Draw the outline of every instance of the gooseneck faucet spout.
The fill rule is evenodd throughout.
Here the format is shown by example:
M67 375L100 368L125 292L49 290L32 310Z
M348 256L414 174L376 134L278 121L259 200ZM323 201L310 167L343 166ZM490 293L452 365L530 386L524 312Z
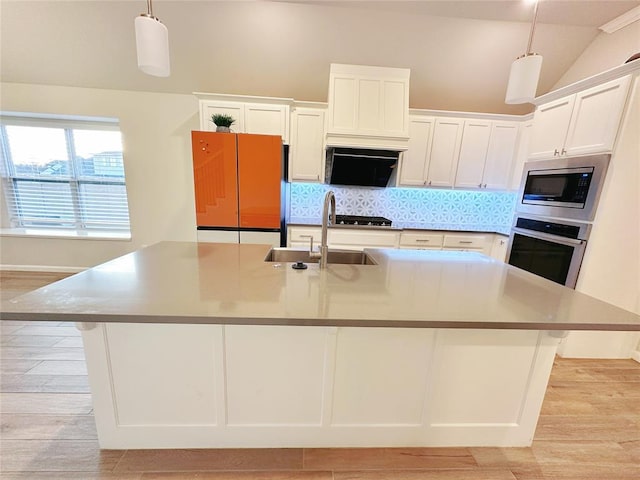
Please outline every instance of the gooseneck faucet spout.
M319 265L320 269L325 269L327 265L328 255L328 229L329 223L334 224L336 216L336 205L334 191L328 191L325 196L323 208L321 242L319 252L310 251L310 256L313 258L319 258ZM331 212L329 214L329 207L331 208Z

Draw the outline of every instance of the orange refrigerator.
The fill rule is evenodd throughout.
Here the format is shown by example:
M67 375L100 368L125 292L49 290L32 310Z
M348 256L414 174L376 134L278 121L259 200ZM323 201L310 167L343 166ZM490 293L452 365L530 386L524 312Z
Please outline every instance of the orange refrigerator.
M192 131L192 142L196 218L199 241L214 241L230 243L265 243L277 246L286 246L286 229L289 191L286 173L287 146L283 146L281 136Z

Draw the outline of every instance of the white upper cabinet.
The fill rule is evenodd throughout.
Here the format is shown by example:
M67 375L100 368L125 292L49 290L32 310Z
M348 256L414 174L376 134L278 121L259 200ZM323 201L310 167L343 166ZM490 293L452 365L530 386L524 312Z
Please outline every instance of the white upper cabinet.
M235 133L245 133L244 120L244 104L237 102L225 102L201 101L200 110L200 129L203 131L216 131L216 126L212 120L212 116L220 114L230 115L236 122L229 128Z
M331 64L329 84L329 101L327 131L327 144L334 146L384 147L406 149L408 134L409 84L410 69L406 69L336 64Z
M213 114L229 114L235 119L235 123L231 126L231 131L235 133L246 133L270 135L278 135L282 137L284 143L289 143L289 126L290 108L288 104L278 103L276 99L265 98L264 103L255 97L247 97L252 102L211 99L200 99L200 128L204 131L216 131L216 125L210 120ZM282 99L283 103L288 100Z
M433 139L427 177L427 186L438 187L452 187L454 183L457 164L461 146L464 121L460 119L450 118L437 118L435 122Z
M492 122L491 135L488 148L483 175L482 188L498 190L503 190L508 189L513 169L513 165L517 155L519 124L516 122Z
M482 188L483 176L491 134L491 122L479 120L465 120L464 127L455 181L455 187L462 188Z
M310 108L296 107L292 115L291 141L290 176L290 181L323 182L322 174L325 155L324 132L325 108Z
M435 118L427 116L411 115L409 121L409 139L408 150L402 153L399 181L399 185L404 186L423 186L427 184L427 175L434 130Z
M245 133L253 134L276 135L280 135L285 143L289 143L289 106L285 105L251 104L245 104L244 109L244 121Z
M524 164L527 160L529 150L531 134L533 127L533 121L530 120L523 123L520 128L519 137L517 144L517 150L515 156L513 170L512 168L511 180L508 188L511 190L519 190L521 182Z
M612 152L632 76L628 75L611 81L539 106L535 113L529 153L529 159L548 159L561 156L568 156Z

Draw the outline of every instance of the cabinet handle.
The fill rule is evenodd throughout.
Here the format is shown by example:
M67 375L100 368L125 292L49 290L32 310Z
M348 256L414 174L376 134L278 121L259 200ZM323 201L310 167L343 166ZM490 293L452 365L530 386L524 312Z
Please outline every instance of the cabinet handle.
M479 186L477 187L482 188L482 183L481 183L477 185Z
M423 183L423 185L427 186L425 185L427 185L427 181L425 180Z
M416 239L416 242L430 242L430 240L428 239Z
M431 185L433 183L430 181L429 180L428 185Z
M474 242L472 241L459 241L460 244L471 244Z
M566 149L563 148L561 152L561 155L566 155L567 152Z
M559 152L556 148L554 151L554 156L558 156L559 154Z
M487 188L487 184L485 184L487 183L483 184L483 188Z

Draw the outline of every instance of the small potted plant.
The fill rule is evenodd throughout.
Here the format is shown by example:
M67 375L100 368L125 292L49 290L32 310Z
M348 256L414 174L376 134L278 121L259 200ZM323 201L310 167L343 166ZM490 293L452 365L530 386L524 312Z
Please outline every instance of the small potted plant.
M216 132L230 132L230 128L235 122L234 118L228 114L212 114L211 120L216 126Z

